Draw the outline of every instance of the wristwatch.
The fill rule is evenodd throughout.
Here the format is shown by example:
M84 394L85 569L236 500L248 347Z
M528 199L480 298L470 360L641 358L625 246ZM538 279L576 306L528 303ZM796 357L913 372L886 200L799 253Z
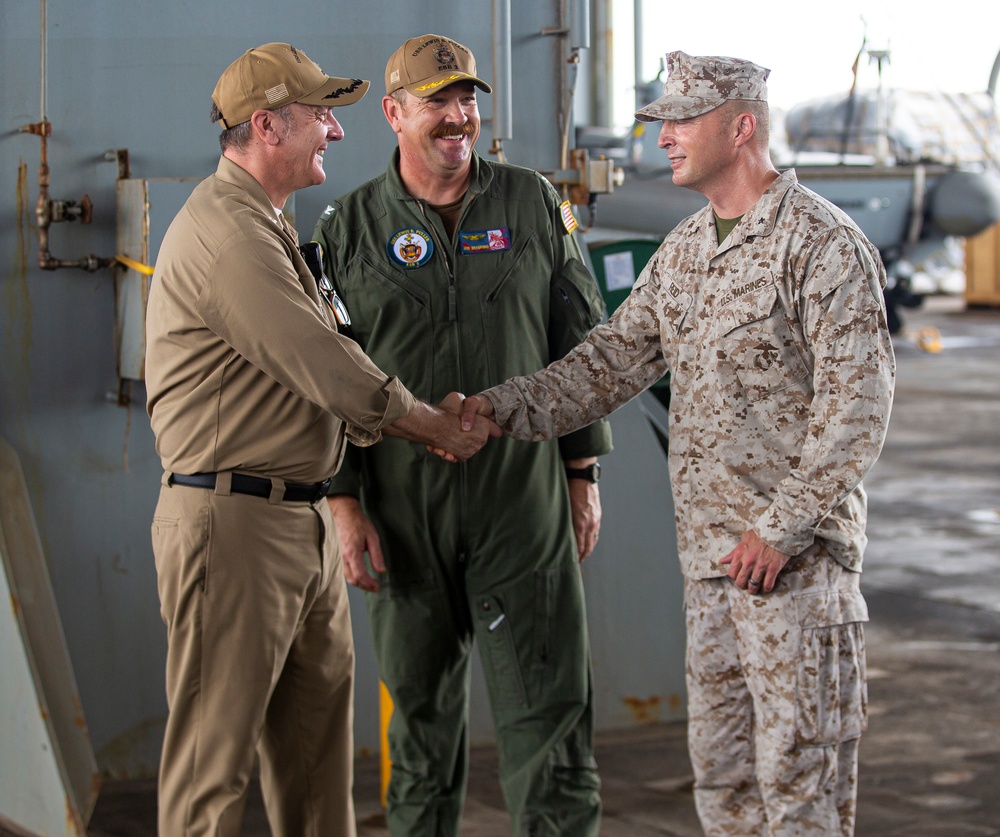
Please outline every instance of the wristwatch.
M595 463L583 468L565 468L567 479L584 479L591 483L598 483L601 473L601 467L600 463Z

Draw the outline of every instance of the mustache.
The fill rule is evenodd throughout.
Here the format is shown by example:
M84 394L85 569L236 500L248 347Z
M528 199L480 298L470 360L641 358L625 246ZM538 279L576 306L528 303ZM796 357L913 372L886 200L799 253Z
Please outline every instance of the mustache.
M475 130L475 126L470 121L461 125L440 125L431 132L431 138L441 138L459 136L465 136L473 134Z

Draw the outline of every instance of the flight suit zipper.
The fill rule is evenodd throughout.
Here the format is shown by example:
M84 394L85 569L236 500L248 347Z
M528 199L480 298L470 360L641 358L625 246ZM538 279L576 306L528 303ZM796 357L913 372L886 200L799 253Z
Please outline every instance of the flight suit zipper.
M436 246L443 257L446 264L448 277L448 322L457 323L457 296L456 279L452 257L449 254L449 250L443 246L441 236L436 226L428 216L426 202L418 198L417 203L421 216L430 230Z
M478 193L470 184L468 198L464 201L449 248L442 245L442 237L437 226L428 216L426 201L416 200L419 211L431 234L446 264L448 279L448 320L451 325L456 348L456 356L459 388L464 386L464 372L462 362L462 347L458 322L456 262L457 256L456 246L459 239L458 233ZM459 490L460 550L459 563L465 568L467 555L466 546L469 542L467 526L468 510L467 506L468 484L467 467L465 463L458 463Z

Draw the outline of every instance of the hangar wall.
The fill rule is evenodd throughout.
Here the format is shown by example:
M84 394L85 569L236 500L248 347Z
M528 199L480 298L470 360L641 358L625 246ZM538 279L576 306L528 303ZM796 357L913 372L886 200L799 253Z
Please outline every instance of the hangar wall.
M292 6L254 0L175 0L169 3L79 0L22 1L0 4L0 214L0 435L16 449L23 466L91 737L103 773L119 777L155 773L166 708L163 693L165 631L159 615L149 530L161 473L144 407L145 391L140 381L120 388L116 365L115 288L111 270L41 270L37 264L38 235L35 223L40 141L23 127L41 121L41 55L45 53L45 114L53 129L47 142L53 199L93 202L93 221L52 224L51 255L64 259L116 255L116 150L126 149L133 178L202 178L213 171L218 157L217 130L208 120L211 90L223 69L248 47L274 40L293 42L331 74L371 78L373 94L341 115L347 138L326 153L327 182L295 196L296 225L305 239L329 200L384 169L394 142L378 107L386 57L408 37L427 32L445 33L472 47L486 78L491 78L491 1L477 0L400 3L301 0ZM551 171L559 165L561 70L568 54L565 37L542 32L559 27L564 2L515 3L511 14L513 139L503 143L509 162ZM680 713L678 662L682 637L661 620L644 626L666 637L663 653L674 672L648 673L642 644L622 648L615 638L616 615L631 595L620 565L613 586L586 568L593 609L594 649L631 667L627 677L609 671L607 688L627 688L643 701L660 693L674 696L665 714ZM363 604L352 590L358 653L358 747L377 747L377 678L368 643ZM604 725L632 722L616 695L605 701ZM616 507L636 507L624 477L618 498L605 496L606 526ZM487 154L492 131L490 97L483 96L480 153ZM489 721L479 699L473 737L489 736ZM669 538L656 535L667 567L676 563ZM626 570L644 591L651 575L635 564ZM604 553L587 563L596 566L633 559Z

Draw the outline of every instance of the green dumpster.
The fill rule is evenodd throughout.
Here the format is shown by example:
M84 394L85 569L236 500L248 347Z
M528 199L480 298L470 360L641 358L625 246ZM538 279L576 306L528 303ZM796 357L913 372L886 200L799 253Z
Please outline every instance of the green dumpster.
M588 248L592 268L609 313L613 313L629 294L638 276L659 247L660 242L652 239L635 238L589 243ZM669 400L669 374L651 387L651 392L667 407Z

